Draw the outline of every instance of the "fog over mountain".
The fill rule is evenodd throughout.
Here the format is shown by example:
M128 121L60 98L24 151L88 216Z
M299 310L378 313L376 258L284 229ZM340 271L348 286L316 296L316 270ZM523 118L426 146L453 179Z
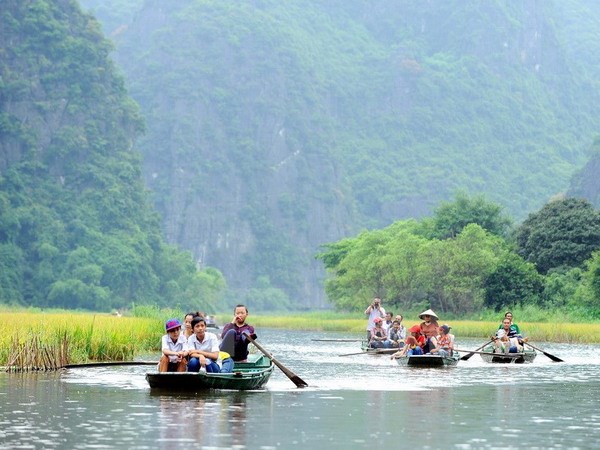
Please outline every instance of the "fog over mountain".
M241 301L255 288L254 295L279 295L307 308L326 306L321 282L324 270L314 257L320 245L369 228L385 226L395 220L428 215L440 201L450 199L458 189L487 195L520 221L552 196L568 190L572 179L591 157L594 139L599 133L600 9L585 1L428 1L424 2L390 1L353 2L343 1L165 1L83 0L82 5L96 15L115 44L114 58L146 122L146 133L135 142L143 156L143 175L161 217L168 241L190 250L198 263L219 268Z

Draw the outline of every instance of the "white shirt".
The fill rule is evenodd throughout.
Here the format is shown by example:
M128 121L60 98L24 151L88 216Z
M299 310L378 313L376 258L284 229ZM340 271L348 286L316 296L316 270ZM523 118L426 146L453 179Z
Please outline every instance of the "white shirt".
M162 336L161 345L161 350L167 350L175 352L185 351L187 348L187 339L181 332L176 342L172 341L168 334ZM177 362L178 357L174 355L169 355L170 362Z
M380 306L379 309L373 308L371 308L371 309L368 320L367 331L371 331L375 326L374 323L374 319L378 317L382 318L383 319L384 318L386 313L384 308Z
M217 336L213 333L209 332L205 332L204 340L200 342L195 334L190 336L187 341L187 349L191 351L192 350L199 350L209 352L219 352L219 344Z
M391 328L393 324L393 321L391 321L388 323L384 320L382 324L382 328L385 329L387 335L388 334L389 336L389 331Z

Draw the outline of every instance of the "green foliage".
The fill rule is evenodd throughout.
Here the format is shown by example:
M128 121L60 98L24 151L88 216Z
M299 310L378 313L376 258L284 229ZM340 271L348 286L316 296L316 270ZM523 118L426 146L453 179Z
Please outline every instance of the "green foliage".
M507 250L501 238L488 233L477 224L469 224L453 239L440 240L424 238L421 234L422 230L415 221L398 221L386 229L362 233L352 241L345 239L343 257L334 243L328 246L332 253L324 252L317 256L329 263L328 269L334 276L326 281L326 291L331 301L341 310L361 310L375 294L384 298L391 308L405 310L420 305L428 305L441 311L456 312L469 312L482 306L484 294L483 281L494 268L498 260Z
M226 286L221 273L213 269L198 271L190 255L166 245L161 237L158 217L150 207L141 177L141 156L131 145L144 128L137 105L127 96L122 78L117 74L109 57L111 46L100 34L97 22L81 12L75 1L52 2L38 0L28 2L4 1L0 22L0 74L0 147L7 156L0 159L0 303L100 310L125 307L133 302L190 307L199 302L208 307L218 302Z
M459 234L466 225L473 223L477 224L491 233L500 236L506 236L511 225L512 221L507 215L503 214L501 206L497 204L487 201L483 195L470 196L464 192L457 193L453 202L442 202L434 211L432 223L431 237L439 239L452 238Z
M148 120L148 133L141 139L149 188L169 230L183 223L209 222L204 237L185 227L173 238L196 253L198 239L208 243L201 257L225 270L233 288L245 289L264 275L296 303L304 302L306 279L312 281L313 292L320 288L310 252L322 243L352 234L363 227L380 228L397 220L428 215L434 206L458 190L485 194L520 219L566 183L574 167L582 163L590 136L597 132L598 74L574 48L584 49L589 59L596 14L592 7L583 30L571 23L582 2L567 1L569 6L525 5L495 1L476 3L436 2L431 4L382 2L375 7L367 2L264 0L258 3L213 1L175 2L165 7L159 1L87 0L81 1L102 19L104 28L116 43L115 57L127 75L129 88ZM498 235L507 231L501 214L486 224L477 209L474 200L471 221ZM451 213L435 232L455 234L466 224L452 223ZM219 234L241 237L229 252L218 246ZM543 26L544 40L530 38ZM160 26L156 26L156 8L162 11Z
M533 264L525 262L521 257L513 253L507 253L499 262L492 273L487 276L484 283L485 293L485 305L498 311L503 308L513 308L518 305L535 304L539 304L542 299L542 293L544 289L544 282L543 277L539 275ZM560 290L556 285L553 289L557 295Z
M543 296L544 300L544 306L550 308L564 308L570 305L576 297L581 285L583 271L579 268L574 268L564 273L559 271L554 271L548 274L544 279L545 283Z
M578 286L578 290L572 298L571 305L581 310L582 314L586 315L594 319L600 319L600 251L595 251L592 256L591 259L587 261L585 270L582 274L582 283Z
M575 267L582 267L585 261L590 258L594 251L600 249L600 211L594 209L588 201L572 198L566 198L549 202L540 210L532 214L516 229L515 238L519 253L524 259L535 264L539 272L545 274L552 270L569 269Z

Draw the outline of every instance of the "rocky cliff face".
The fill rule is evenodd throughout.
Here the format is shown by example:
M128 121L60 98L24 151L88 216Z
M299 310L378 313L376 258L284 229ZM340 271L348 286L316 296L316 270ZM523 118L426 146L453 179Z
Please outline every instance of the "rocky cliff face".
M268 33L235 31L239 37L204 28L203 15L209 14L216 25L222 21L217 16L225 12L219 7L189 11L185 5L171 6L168 12L159 2L148 2L120 43L117 59L130 77L131 92L146 112L148 133L138 144L144 155L144 172L147 185L152 190L164 220L164 227L168 240L190 250L199 264L218 267L241 300L248 289L256 285L258 279L268 277L272 286L284 290L295 303L303 307L324 307L326 303L321 283L325 271L314 258L322 243L333 241L355 231L351 196L344 192L344 175L335 158L334 143L327 111L322 109L319 86L307 85L304 80L310 67L295 54L283 54L279 46L266 44ZM147 42L147 52L140 54L135 42ZM243 48L234 43L234 39L244 39Z

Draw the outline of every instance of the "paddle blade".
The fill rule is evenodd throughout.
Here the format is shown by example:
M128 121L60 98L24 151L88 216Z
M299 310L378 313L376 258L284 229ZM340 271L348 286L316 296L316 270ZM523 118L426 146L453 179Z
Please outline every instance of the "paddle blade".
M525 342L525 344L534 349L541 352L542 353L553 361L556 362L564 362L563 360L543 350L532 345L527 342Z
M245 334L248 340L255 345L255 347L271 360L297 387L306 387L309 385L305 382L293 372L277 360L267 351L248 334Z

